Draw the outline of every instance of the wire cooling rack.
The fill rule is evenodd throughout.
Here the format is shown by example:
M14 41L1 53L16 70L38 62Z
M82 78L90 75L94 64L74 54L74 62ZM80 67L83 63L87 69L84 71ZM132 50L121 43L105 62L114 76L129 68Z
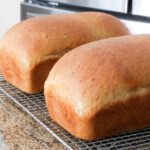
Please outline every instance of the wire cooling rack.
M150 150L150 128L146 128L141 130L130 133L126 133L118 135L119 136L114 136L110 138L99 140L92 142L86 142L76 138L72 136L57 124L51 120L46 109L44 97L42 93L40 94L29 95L22 92L4 80L3 76L0 73L0 91L16 104L24 111L28 114L47 130L49 132L68 149L71 150L119 150L117 149L126 150Z

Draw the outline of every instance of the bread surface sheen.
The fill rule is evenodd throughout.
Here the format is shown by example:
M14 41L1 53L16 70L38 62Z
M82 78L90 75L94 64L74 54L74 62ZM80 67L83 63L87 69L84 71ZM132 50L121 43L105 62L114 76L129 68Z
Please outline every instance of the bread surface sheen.
M55 65L51 71L45 83L44 91L47 107L51 118L72 134L84 140L94 140L114 135L122 132L134 130L150 126L150 53L150 35L128 35L130 36L125 36L107 39L89 43L74 49L63 56Z
M50 70L57 60L64 54L73 48L86 43L89 42L100 39L118 36L125 35L129 33L129 32L125 25L118 19L112 16L103 13L91 12L87 12L85 13L69 14L55 15L51 15L36 17L26 20L16 25L9 30L4 36L0 42L0 67L5 79L21 90L28 93L37 93L43 91L43 86L47 76Z

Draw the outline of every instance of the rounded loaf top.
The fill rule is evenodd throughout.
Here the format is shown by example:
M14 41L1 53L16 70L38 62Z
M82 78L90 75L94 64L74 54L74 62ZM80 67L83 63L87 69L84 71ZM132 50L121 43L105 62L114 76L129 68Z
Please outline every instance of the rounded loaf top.
M45 83L45 93L49 94L49 92L53 95L57 95L61 100L72 105L77 113L82 116L89 114L96 113L101 107L106 106L106 108L110 101L115 101L119 100L123 97L125 99L139 94L143 94L149 91L150 81L150 42L150 35L131 35L119 37L106 39L90 43L76 48L63 56L55 65L52 69Z
M128 34L129 32L125 25L118 19L110 15L102 13L96 12L84 12L86 13L66 14L40 16L28 19L18 24L13 27L5 34L0 43L0 49L9 52L17 58L24 56L25 60L22 57L20 61L26 60L31 65L42 59L51 55L61 55L70 50L80 45L93 41L105 38L124 35Z

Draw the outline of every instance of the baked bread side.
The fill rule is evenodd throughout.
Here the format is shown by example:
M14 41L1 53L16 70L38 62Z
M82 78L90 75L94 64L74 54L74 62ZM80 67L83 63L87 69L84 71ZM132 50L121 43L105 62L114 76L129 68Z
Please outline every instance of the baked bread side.
M86 43L89 42L100 39L118 36L125 35L129 33L129 32L125 25L116 18L112 16L103 13L89 12L84 13L55 15L42 16L29 19L22 22L18 24L13 27L5 34L3 38L0 42L0 67L4 76L7 81L11 83L18 88L27 93L37 93L43 91L44 82L50 70L56 61L64 54L73 48Z
M94 140L114 135L122 132L134 130L150 126L150 60L150 35L133 35L129 36L125 36L107 39L86 44L75 49L63 56L55 65L51 71L45 83L44 91L47 107L51 118L59 124L73 135L85 140Z

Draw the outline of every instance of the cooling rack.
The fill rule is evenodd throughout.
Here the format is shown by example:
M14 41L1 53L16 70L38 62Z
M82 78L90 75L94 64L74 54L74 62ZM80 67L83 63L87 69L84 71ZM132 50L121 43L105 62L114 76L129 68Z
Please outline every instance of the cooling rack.
M118 135L119 136L114 136L111 138L104 139L91 142L86 142L76 138L71 135L52 120L49 116L46 108L45 103L44 97L42 93L32 95L26 94L22 92L4 80L3 76L0 73L0 92L1 92L5 95L16 105L21 108L21 110L25 112L29 115L41 125L51 134L68 149L71 150L119 150L117 149L126 150L150 150L150 128L147 128L130 133L126 133Z

